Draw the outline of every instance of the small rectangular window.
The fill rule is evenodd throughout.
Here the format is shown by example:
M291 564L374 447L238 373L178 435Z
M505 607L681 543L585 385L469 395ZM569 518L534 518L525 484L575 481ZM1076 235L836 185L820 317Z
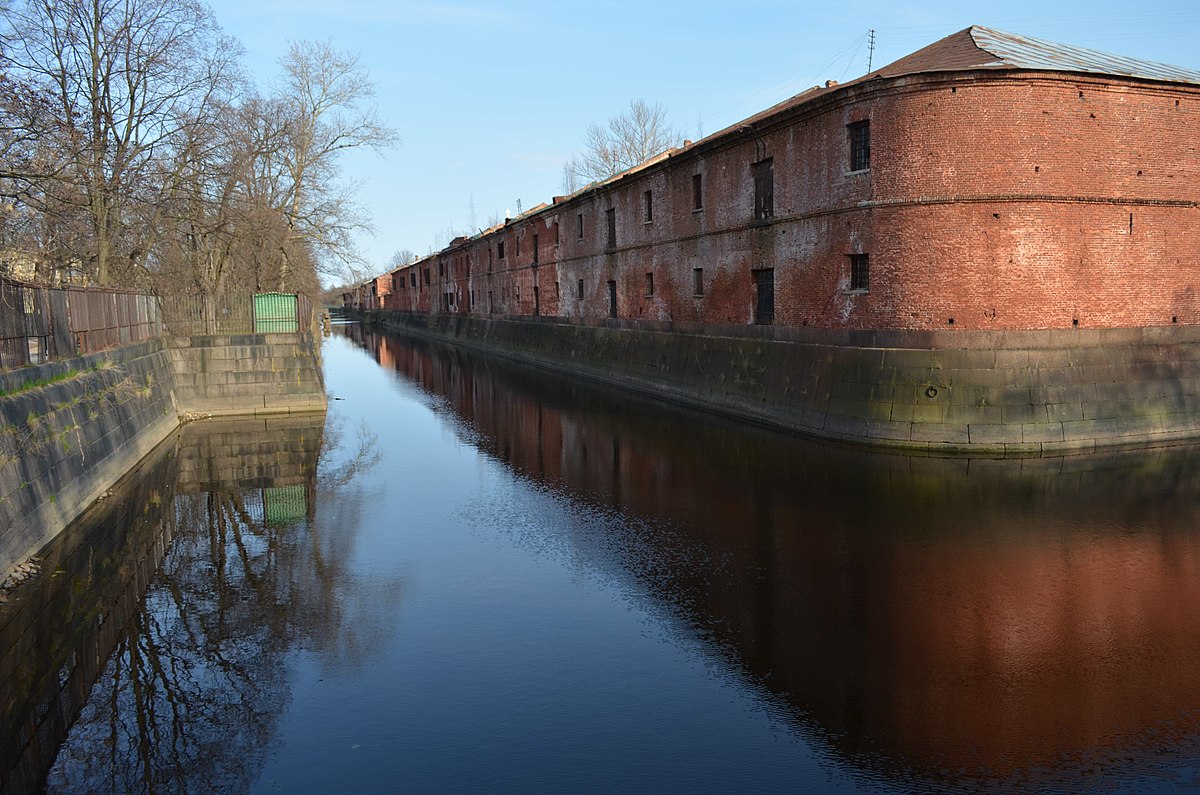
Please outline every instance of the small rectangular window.
M577 236L581 241L584 237L584 217L582 213L577 215Z
M693 209L698 210L703 209L702 174L694 174L692 177L692 187Z
M416 288L417 284L417 274L415 270L410 273L411 281L411 286Z
M752 165L754 184L754 220L765 220L773 217L773 158L767 158Z
M497 245L497 259L505 259L505 248L504 241L499 241Z
M584 297L584 283L583 279L579 279L577 285L577 300L582 301Z
M694 295L698 296L702 296L704 292L703 268L693 268Z
M616 223L615 208L610 208L606 210L607 234L607 246L610 250L616 247Z
M654 293L654 286L653 273L648 271L645 275L645 295L650 298Z
M868 291L869 287L869 254L853 254L848 256L850 257L850 290Z
M428 268L423 269L424 279L424 283L426 286L430 286L430 269Z
M438 268L439 277L443 277L445 275L444 272L444 263L440 262L439 261Z
M556 220L553 227L554 233L554 245L557 246L560 244L560 229L559 224Z
M653 221L653 198L651 190L646 190L643 195L644 223L650 223Z
M533 262L535 263L539 262L539 242L538 235L534 234L532 239L533 253Z
M516 237L515 257L519 258L521 253L521 234L517 234Z
M848 125L850 152L850 171L856 171L866 170L870 168L870 132L869 121L861 121Z

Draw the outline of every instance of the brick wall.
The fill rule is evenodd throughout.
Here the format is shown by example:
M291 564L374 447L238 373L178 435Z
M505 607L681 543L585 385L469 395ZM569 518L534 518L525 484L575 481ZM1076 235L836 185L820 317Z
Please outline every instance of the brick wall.
M823 92L683 148L661 161L525 215L395 272L397 284L386 308L444 314L547 315L594 320L609 317L611 282L621 319L754 324L758 297L754 271L773 271L776 325L788 327L914 329L1111 328L1200 323L1195 299L1200 253L1200 88L1121 78L1028 72L974 71L880 79ZM769 159L773 162L773 216L756 221L753 164ZM851 171L848 124L869 122L871 144L870 169ZM851 254L869 254L869 289L850 290ZM701 208L694 206L694 179L701 179ZM615 245L609 245L608 211L613 211Z

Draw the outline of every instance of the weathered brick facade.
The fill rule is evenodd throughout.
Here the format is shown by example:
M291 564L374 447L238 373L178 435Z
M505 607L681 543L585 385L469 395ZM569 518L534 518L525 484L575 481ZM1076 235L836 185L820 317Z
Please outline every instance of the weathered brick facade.
M1175 80L1026 68L954 68L979 38L974 27L855 82L813 89L770 110L570 197L562 197L386 276L374 290L386 309L485 315L547 315L595 322L614 315L620 319L847 329L1022 329L1149 326L1200 323L1195 292L1200 274L1200 78ZM763 167L770 170L767 197L759 181Z

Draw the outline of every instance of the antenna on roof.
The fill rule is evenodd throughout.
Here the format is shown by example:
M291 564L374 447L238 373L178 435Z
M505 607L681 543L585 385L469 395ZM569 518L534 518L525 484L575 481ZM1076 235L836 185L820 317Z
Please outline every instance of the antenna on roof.
M873 56L875 48L875 30L870 28L868 36L869 55L868 64L868 73L872 72Z

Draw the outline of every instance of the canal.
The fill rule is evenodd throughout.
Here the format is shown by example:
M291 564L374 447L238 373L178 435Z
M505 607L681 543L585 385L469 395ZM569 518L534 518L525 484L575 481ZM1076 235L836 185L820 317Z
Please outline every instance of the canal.
M1196 447L1024 460L949 459L876 453L810 441L560 379L543 372L349 324L324 343L328 417L188 424L44 554L40 572L0 604L0 687L5 791L93 792L698 791L852 792L1169 791L1200 785L1200 453Z

